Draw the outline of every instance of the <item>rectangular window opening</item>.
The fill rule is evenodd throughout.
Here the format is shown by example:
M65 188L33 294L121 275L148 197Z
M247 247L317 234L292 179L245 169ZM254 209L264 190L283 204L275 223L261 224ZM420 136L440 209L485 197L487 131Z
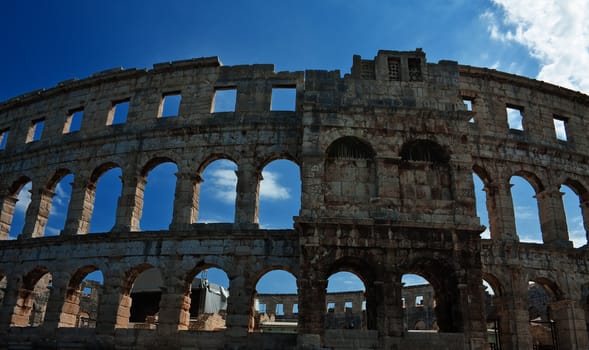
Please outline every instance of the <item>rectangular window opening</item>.
M361 305L362 311L364 311L366 310L366 301L362 301L362 307Z
M466 107L466 110L470 112L474 112L473 105L473 99L467 97L463 97L463 103ZM475 123L476 121L475 117L474 116L469 119L469 123Z
M298 314L298 304L293 304L292 313L294 314Z
M567 124L567 120L564 118L556 116L554 116L553 121L555 129L556 137L558 140L563 141L568 141L566 128Z
M263 313L267 312L266 311L266 304L264 303L260 303L258 306L258 312Z
M124 100L117 102L113 102L112 108L107 119L107 125L115 125L122 124L126 123L127 119L129 104L129 100Z
M344 307L347 312L348 308L350 311L352 308L353 303L349 301L347 303L346 301Z
M331 302L329 303L327 303L327 311L330 312L334 312L335 308L335 303Z
M2 150L6 149L6 147L9 131L10 130L7 129L0 131L0 150Z
M402 308L405 309L406 307L406 300L403 296L402 301Z
M509 129L522 131L524 130L523 125L523 108L519 107L512 106L508 106L506 107L508 126L509 124Z
M272 89L271 106L270 111L296 111L296 87L273 87Z
M26 143L35 142L41 139L43 131L45 119L38 119L33 121L32 122L27 135L27 138Z
M276 304L275 315L278 316L284 316L284 305L282 304Z
M225 112L235 112L237 97L237 89L229 87L227 88L216 88L213 96L212 113Z
M67 117L66 122L63 133L70 133L80 131L84 113L83 109L76 109L78 110L73 110L69 112Z
M83 291L83 295L86 296L88 296L92 294L92 288L88 287L84 287Z
M394 81L400 81L401 79L400 59L399 58L389 57L387 61L388 61L389 76L389 80Z
M421 65L421 60L418 58L409 58L408 60L409 76L409 80L412 81L420 81L424 78L422 78Z
M424 304L424 297L422 296L416 296L415 302L415 306L423 306Z
M163 97L160 117L164 118L173 117L177 117L179 114L179 109L181 101L181 93L170 93L168 94L164 94Z

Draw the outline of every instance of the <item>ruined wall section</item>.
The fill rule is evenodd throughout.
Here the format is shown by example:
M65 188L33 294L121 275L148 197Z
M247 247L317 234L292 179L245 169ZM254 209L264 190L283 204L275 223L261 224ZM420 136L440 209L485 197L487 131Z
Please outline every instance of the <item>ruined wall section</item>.
M303 72L274 72L273 65L223 67L215 57L153 65L151 70L116 70L99 73L88 79L60 83L57 87L12 99L0 105L0 130L8 131L6 148L0 152L0 171L3 175L0 185L3 198L14 196L20 183L32 180L33 206L43 208L43 197L58 173L73 173L75 178L71 207L78 212L68 217L67 234L84 233L79 220L88 220L81 211L83 193L105 168L121 166L124 188L117 215L117 231L139 231L140 206L133 202L148 171L160 162L171 161L178 166L177 199L178 207L174 214L174 225L181 229L196 221L192 200L193 186L198 183L200 174L211 161L223 158L237 163L240 186L235 221L244 225L257 224L257 189L262 169L269 161L282 158L299 162L301 137L300 118L297 111L271 111L272 87L289 87L296 90L296 110L300 110L303 90ZM235 111L213 113L215 91L236 89ZM162 117L163 99L170 94L181 95L178 116ZM44 219L31 212L24 236L35 237L43 234ZM113 108L119 101L129 101L129 109L126 122L112 125ZM68 124L73 112L81 110L83 114L80 130L69 132ZM41 140L30 142L32 124L42 119L45 123Z

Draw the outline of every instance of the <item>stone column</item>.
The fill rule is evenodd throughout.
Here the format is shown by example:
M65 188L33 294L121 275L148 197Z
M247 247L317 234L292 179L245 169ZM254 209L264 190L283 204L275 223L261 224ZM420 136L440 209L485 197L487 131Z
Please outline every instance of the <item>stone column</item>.
M463 330L469 349L487 349L488 346L487 331L483 308L484 302L483 297L483 288L481 280L480 270L476 269L465 270L465 274L459 277L458 292L461 314Z
M515 226L515 219L513 206L513 202L511 196L511 184L507 183L503 184L492 183L485 185L484 190L486 193L486 202L488 213L491 237L493 240L518 241Z
M297 283L299 299L298 339L298 346L302 348L308 347L310 348L314 347L319 348L322 342L321 338L324 333L325 321L326 299L326 290L328 281L318 279L317 276L304 276L302 272L300 277L297 279ZM307 270L307 275L314 275Z
M261 175L253 165L248 163L241 164L237 172L237 176L238 180L237 185L237 190L235 216L235 224L258 224L258 209L259 203L258 198L259 186L261 179Z
M506 311L510 326L509 333L501 334L502 339L509 337L509 340L502 340L509 342L514 346L510 349L525 350L532 350L533 345L530 330L529 315L528 306L529 302L528 293L528 281L525 275L517 268L512 268L509 282L505 285L503 297L506 302Z
M7 275L7 283L3 301L0 307L0 334L5 334L12 323L13 314L17 309L19 298L19 290L20 278L10 278L9 280Z
M147 181L145 176L137 175L133 172L131 174L122 176L122 191L118 203L116 218L116 222L114 230L120 232L129 231L133 232L141 230L139 225L142 214L145 185Z
M563 193L556 188L552 189L546 189L535 196L538 202L539 214L542 233L544 243L550 245L569 247L572 245L568 238L568 231L562 197Z
M62 309L64 308L64 302L66 297L68 282L67 274L60 274L54 273L51 277L52 279L49 296L45 313L45 318L42 327L45 333L55 329L59 326L61 326L60 321ZM64 326L69 326L71 320L67 320ZM74 315L73 326L75 325L75 317Z
M174 212L171 226L177 229L180 229L196 222L198 211L200 185L202 178L198 175L193 175L185 173L179 173L175 175L177 177L174 204Z
M46 224L49 216L52 203L52 199L55 193L48 189L44 188L37 191L32 190L31 202L27 210L23 232L23 238L29 238L42 237L44 234Z
M187 292L186 283L181 283L171 287L167 287L167 290L163 291L160 299L158 315L158 333L163 336L168 335L172 335L180 330L187 330L189 325L190 312L189 314L191 299Z
M514 343L515 339L515 335L511 331L514 327L512 319L512 314L510 308L510 301L503 296L499 296L495 295L493 298L493 302L495 306L497 311L498 321L498 329L500 341L500 348L507 350L517 350L516 343Z
M91 218L93 211L96 192L96 183L89 184L87 181L75 180L72 186L72 190L65 227L61 235L66 235L87 234L89 231Z
M251 319L254 312L254 306L250 299L255 292L255 287L246 285L246 280L243 276L231 278L229 288L231 293L228 299L226 322L227 332L226 334L233 339L244 339L247 335L248 331L253 329L253 323Z
M114 274L111 275L104 271L104 283L100 297L98 311L96 329L96 333L102 335L113 335L115 328L126 328L128 325L128 320L130 313L131 298L127 295L123 295L119 284L123 282L118 275ZM122 307L118 308L120 304Z
M11 195L7 195L2 202L2 206L0 216L0 240L7 240L9 237L10 230L14 214L16 202L18 201L16 193Z
M560 300L550 304L551 315L556 324L557 337L559 349L566 349L575 350L588 349L589 344L584 311L578 304L578 303L572 300Z

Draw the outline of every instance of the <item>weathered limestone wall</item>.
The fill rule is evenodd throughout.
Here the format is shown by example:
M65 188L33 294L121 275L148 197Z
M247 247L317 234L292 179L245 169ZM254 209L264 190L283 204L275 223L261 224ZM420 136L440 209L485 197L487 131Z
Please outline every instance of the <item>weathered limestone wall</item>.
M0 132L8 140L0 155L0 347L78 346L83 347L236 349L285 348L416 348L489 349L481 281L489 282L495 291L494 304L500 317L501 349L533 349L526 293L531 280L548 290L560 349L587 349L588 286L587 249L571 247L559 187L564 183L578 194L586 229L589 225L589 148L585 137L588 96L534 80L482 68L462 66L450 61L429 64L422 50L411 51L380 51L372 60L355 56L350 75L335 71L275 72L272 65L222 67L217 57L158 64L149 70L110 70L82 80L64 82L51 89L27 94L0 104ZM294 219L294 230L261 230L258 224L259 184L263 167L274 159L290 159L300 167L302 196L299 216ZM262 274L274 269L286 269L298 278L298 335L253 333L255 286ZM209 333L189 331L190 282L200 270L217 266L228 273L231 291L225 331ZM366 330L325 330L326 280L335 272L352 271L365 283ZM238 182L233 223L197 224L203 169L217 158L236 162ZM178 167L173 217L168 231L139 232L147 173L162 162L173 162ZM420 274L432 284L439 333L425 335L408 332L403 323L401 277L407 273ZM127 329L132 298L128 294L137 275L154 266L164 277L156 329ZM514 174L525 178L535 187L544 244L520 243L516 232L509 180ZM116 224L110 232L88 235L98 178L107 170L120 166L123 186L116 210ZM95 329L71 329L79 304L79 285L85 275L99 269L105 277ZM70 173L75 177L65 228L57 237L48 237L45 231L57 182ZM28 328L36 283L50 273L52 279L43 325ZM483 241L475 206L472 172L484 180L492 239ZM30 180L32 199L19 240L8 240L19 190ZM272 88L295 89L295 111L276 111L271 108ZM235 111L213 112L215 90L236 89ZM162 116L162 102L168 95L181 95L178 116ZM113 106L122 101L130 102L126 123L113 125ZM523 130L509 129L506 106L523 112ZM69 132L72 112L84 110L80 131ZM41 119L45 122L42 139L31 142L32 126ZM564 121L567 140L556 139L553 119ZM468 111L464 99L472 101L472 111Z

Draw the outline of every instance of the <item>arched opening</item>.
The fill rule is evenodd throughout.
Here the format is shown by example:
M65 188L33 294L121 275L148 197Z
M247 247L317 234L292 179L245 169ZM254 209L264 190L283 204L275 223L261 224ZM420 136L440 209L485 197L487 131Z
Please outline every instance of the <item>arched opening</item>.
M91 218L89 225L89 233L101 233L108 232L114 227L116 220L116 213L118 204L118 200L121 194L122 188L122 183L121 179L122 173L121 168L112 164L105 168L99 168L92 177L92 183L87 190L87 199L90 209L89 215Z
M259 223L262 228L270 229L293 228L293 217L298 216L301 205L301 185L300 170L297 164L288 160L276 160L267 164L262 171L262 178L259 188Z
M402 285L402 293L403 319L404 329L410 331L418 331L422 330L433 331L438 331L437 318L434 310L436 306L435 294L434 289L430 283L422 276L415 274L404 274L401 279Z
M447 151L441 145L429 140L413 140L405 143L401 148L400 153L401 161L399 165L399 181L402 210L413 213L435 213L453 215L449 208L451 207L450 202L454 199L452 180L452 173L449 163L450 157Z
M188 292L185 298L185 305L189 305L186 311L188 313L187 317L181 317L181 323L183 319L188 319L188 324L181 324L179 328L200 331L216 331L225 329L226 325L226 315L229 296L229 279L227 273L221 269L209 266L200 268L198 274L192 279L188 285Z
M333 274L328 278L328 282L326 298L326 308L325 327L328 329L370 329L374 326L368 320L368 316L374 317L368 314L366 288L364 281L352 271L342 270Z
M126 328L157 329L159 307L162 291L163 283L160 271L148 264L143 264L136 267L127 273L127 279L121 291L121 295L117 321L116 328ZM124 315L129 317L119 317Z
M202 182L200 185L199 214L197 222L206 223L234 222L235 214L237 177L237 165L232 161L225 159L220 159L209 163L201 174Z
M72 184L74 180L74 175L70 173L64 175L60 174L61 179L55 178L58 182L50 184L49 190L53 190L54 194L49 203L50 209L46 227L45 228L45 236L55 236L59 235L65 226L68 208L71 197L72 188Z
M26 215L31 199L32 182L30 180L23 178L15 183L12 188L11 194L5 198L3 205L2 216L6 216L6 223L9 227L8 234L8 239L16 239L21 234L24 227Z
M539 219L538 206L535 196L536 192L533 186L524 178L520 176L512 176L510 180L511 188L511 193L513 204L516 228L516 232L521 242L539 243L543 243L542 233Z
M22 285L18 293L17 302L12 315L11 326L22 327L36 327L42 325L45 318L45 313L50 294L52 287L52 277L48 270L44 267L38 267L33 270L23 277Z
M458 280L452 266L440 260L420 259L410 265L400 279L403 286L402 294L406 293L404 301L405 316L404 324L407 330L420 319L426 322L426 330L448 333L463 332L462 306L460 302L460 292L458 288Z
M504 327L508 326L508 315L501 315L503 310L498 307L497 301L500 297L498 293L500 287L492 287L498 285L496 279L492 276L487 275L482 279L483 290L482 294L484 316L486 324L487 338L488 339L492 349L502 349L501 339L502 329L507 329Z
M324 169L326 188L324 192L325 200L333 205L365 204L372 198L376 196L376 167L374 159L376 154L370 144L358 138L350 136L346 136L336 140L327 147L325 163Z
M528 282L528 308L530 324L530 331L532 338L532 342L534 346L540 349L547 348L556 348L558 335L557 336L556 320L551 309L551 304L561 298L562 293L558 287L553 282L543 278L537 278ZM565 327L565 324L560 325Z
M576 187L565 184L560 186L560 192L563 193L562 199L565 213L569 236L570 241L572 241L574 247L580 247L587 244L587 233L586 233L581 205L582 201L578 191Z
M100 296L102 292L102 287L104 279L101 271L96 266L86 266L77 270L70 280L66 294L60 317L59 327L95 328L98 314L98 307L100 304Z
M140 224L141 230L167 230L172 220L173 214L174 200L176 184L176 174L178 169L175 163L167 161L159 164L148 171L144 190L143 209Z
M285 270L276 269L268 272L261 276L256 285L252 309L253 327L250 327L250 331L256 332L277 333L296 333L298 321L298 299L296 277L291 273Z
M480 177L473 171L474 194L475 196L477 216L478 216L480 220L480 224L486 227L485 231L481 234L481 238L486 239L491 239L489 220L487 206L487 198L486 193L484 190L484 184Z

